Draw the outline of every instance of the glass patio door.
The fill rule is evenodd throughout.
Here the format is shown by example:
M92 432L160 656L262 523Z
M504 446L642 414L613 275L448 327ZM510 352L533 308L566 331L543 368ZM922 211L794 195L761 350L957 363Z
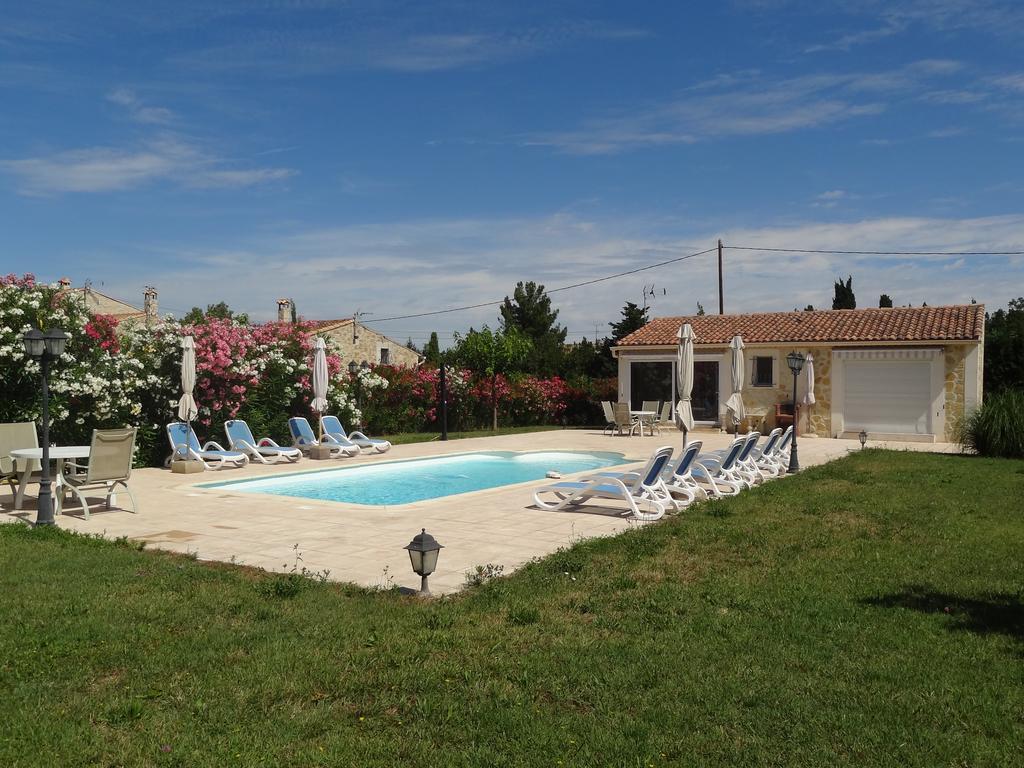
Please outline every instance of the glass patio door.
M640 410L644 401L672 401L674 393L673 362L632 362L630 376L630 406L632 410Z
M693 416L696 421L718 422L719 418L719 361L694 361L694 383L692 393L692 406Z

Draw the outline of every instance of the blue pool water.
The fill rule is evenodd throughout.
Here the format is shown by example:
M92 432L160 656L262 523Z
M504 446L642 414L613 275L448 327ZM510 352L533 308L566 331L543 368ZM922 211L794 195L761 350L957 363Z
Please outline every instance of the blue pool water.
M589 470L595 470L626 463L622 454L606 452L545 452L480 452L405 461L368 464L325 471L292 473L271 478L204 484L206 488L221 488L235 492L248 492L370 505L397 505L541 479L551 470L563 475Z

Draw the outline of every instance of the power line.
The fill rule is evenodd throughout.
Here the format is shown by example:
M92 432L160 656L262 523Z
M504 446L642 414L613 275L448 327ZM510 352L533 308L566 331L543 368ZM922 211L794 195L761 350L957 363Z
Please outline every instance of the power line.
M549 294L560 292L591 285L679 262L710 253L717 248L711 248L705 250L670 259L657 263L643 266L611 275L584 281L552 289L545 291ZM439 315L468 310L500 305L504 300L498 300L433 311L420 313L374 319L374 323L404 319L408 319Z
M1005 256L1024 255L1024 251L971 251L949 252L925 251L880 251L858 250L836 250L814 249L761 247L725 245L726 249L738 250L772 252L802 253L846 255L895 255L918 256Z

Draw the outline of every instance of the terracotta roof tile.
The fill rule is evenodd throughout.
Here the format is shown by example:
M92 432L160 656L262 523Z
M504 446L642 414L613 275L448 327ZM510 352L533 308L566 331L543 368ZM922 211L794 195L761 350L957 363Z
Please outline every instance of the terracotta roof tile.
M639 330L622 339L618 347L676 345L676 335L681 324L688 323L692 326L697 344L726 344L738 333L746 343L800 343L969 341L980 339L984 325L984 304L934 307L878 308L851 310L827 310L656 318Z

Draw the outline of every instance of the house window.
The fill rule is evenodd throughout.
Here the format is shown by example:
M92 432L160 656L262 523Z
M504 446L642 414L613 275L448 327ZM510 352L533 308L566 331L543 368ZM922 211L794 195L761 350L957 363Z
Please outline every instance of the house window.
M755 356L753 368L753 386L760 387L769 387L773 386L773 379L774 359L770 356Z
M380 364L387 365L390 361L390 356L388 348L382 347L379 351L379 360Z

